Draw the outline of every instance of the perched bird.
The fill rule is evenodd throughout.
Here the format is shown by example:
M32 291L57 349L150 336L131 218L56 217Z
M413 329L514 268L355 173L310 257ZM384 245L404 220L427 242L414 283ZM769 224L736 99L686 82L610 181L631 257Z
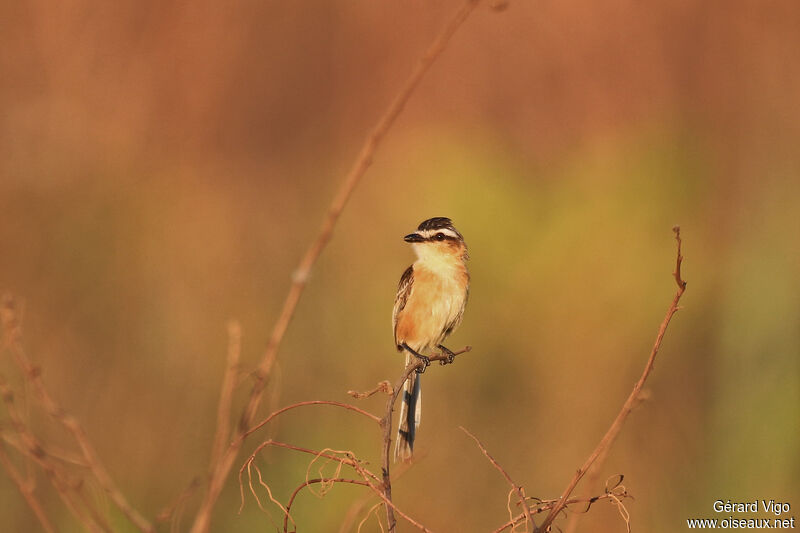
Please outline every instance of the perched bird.
M399 424L395 450L395 459L409 460L412 455L416 432L420 422L421 402L420 375L431 362L425 354L437 348L449 356L447 362L452 362L454 353L441 344L461 322L468 297L469 285L469 275L466 265L468 256L466 243L449 218L437 217L423 221L418 227L417 231L404 237L405 242L411 243L418 259L402 274L395 300L393 314L394 341L398 351L406 351L406 367L414 356L426 363L405 381L399 416Z

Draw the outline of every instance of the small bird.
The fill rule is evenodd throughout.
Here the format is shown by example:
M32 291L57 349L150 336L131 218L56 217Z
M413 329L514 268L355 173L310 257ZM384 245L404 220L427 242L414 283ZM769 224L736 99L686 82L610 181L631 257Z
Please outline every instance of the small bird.
M456 229L449 218L437 217L423 221L418 227L417 231L404 237L405 242L411 243L418 259L401 275L392 315L395 345L398 351L406 351L406 367L414 356L426 363L405 381L399 416L399 424L394 457L406 461L412 457L416 432L420 422L421 404L420 375L430 363L429 357L423 354L437 348L449 356L442 364L453 361L455 354L441 343L460 325L468 297L470 277L465 263L468 259L467 246L462 236Z

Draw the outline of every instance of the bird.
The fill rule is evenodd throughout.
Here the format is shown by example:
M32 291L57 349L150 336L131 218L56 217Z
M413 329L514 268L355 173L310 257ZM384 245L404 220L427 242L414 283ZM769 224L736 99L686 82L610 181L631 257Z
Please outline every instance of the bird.
M407 367L415 356L425 363L408 376L404 384L394 454L394 460L410 461L413 455L413 449L421 412L421 375L430 363L430 358L426 354L437 348L448 357L440 363L451 363L456 355L441 343L461 324L469 293L470 278L466 263L469 258L466 242L448 217L434 217L421 222L416 231L404 237L405 242L411 243L417 259L401 276L394 304L392 318L395 345L398 352L405 352L405 362Z

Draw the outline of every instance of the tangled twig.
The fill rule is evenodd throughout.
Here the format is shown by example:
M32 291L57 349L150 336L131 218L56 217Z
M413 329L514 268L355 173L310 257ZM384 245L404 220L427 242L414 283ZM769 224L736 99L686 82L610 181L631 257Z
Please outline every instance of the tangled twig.
M461 430L472 439L473 439L482 452L496 469L500 472L512 488L512 492L516 493L525 511L525 515L535 529L536 525L533 519L531 510L523 488L515 483L507 472L489 453L485 447L478 438L464 427L460 426Z

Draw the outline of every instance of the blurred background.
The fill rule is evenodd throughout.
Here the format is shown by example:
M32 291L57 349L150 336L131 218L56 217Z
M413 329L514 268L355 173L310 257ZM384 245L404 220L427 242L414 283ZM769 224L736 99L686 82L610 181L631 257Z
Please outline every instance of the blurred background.
M599 478L621 473L635 500L626 500L634 532L684 531L687 517L714 517L713 500L776 499L800 507L800 4L790 1L575 1L514 1L501 13L479 5L415 92L349 203L308 284L279 354L279 364L261 411L307 399L349 400L344 392L398 376L403 358L393 350L390 317L397 281L414 256L401 238L430 216L450 216L470 244L472 289L464 322L448 345L475 347L450 367L433 366L423 377L425 404L417 449L421 459L393 487L397 504L435 531L490 531L507 520L505 482L457 426L468 427L530 495L556 498L604 433L638 378L675 289L673 224L682 225L687 289L647 385L649 399L631 415ZM296 266L369 131L460 0L105 2L0 1L0 288L25 300L24 342L54 396L83 423L110 472L134 505L151 518L207 468L226 349L226 321L242 321L244 370L258 362ZM293 413L247 443L246 455L267 435L304 447L349 449L378 466L379 434L370 424L345 411L322 408ZM339 485L323 500L304 493L294 508L299 531L336 531L361 488ZM238 461L214 514L212 531L274 530L252 497L239 515ZM304 480L308 459L279 450L263 454L257 464L280 501ZM5 531L36 531L40 526L5 472L0 477L0 520ZM578 531L621 532L626 526L613 506L600 501L581 521ZM61 531L82 531L41 474L37 493ZM43 439L68 447L72 440L31 405L30 420ZM25 390L8 352L3 352L0 369L20 395ZM91 487L118 531L133 528ZM181 529L189 527L200 494L187 501ZM377 396L358 405L377 413L385 402ZM236 396L237 413L251 382L245 378ZM0 427L9 430L7 412L1 409Z

